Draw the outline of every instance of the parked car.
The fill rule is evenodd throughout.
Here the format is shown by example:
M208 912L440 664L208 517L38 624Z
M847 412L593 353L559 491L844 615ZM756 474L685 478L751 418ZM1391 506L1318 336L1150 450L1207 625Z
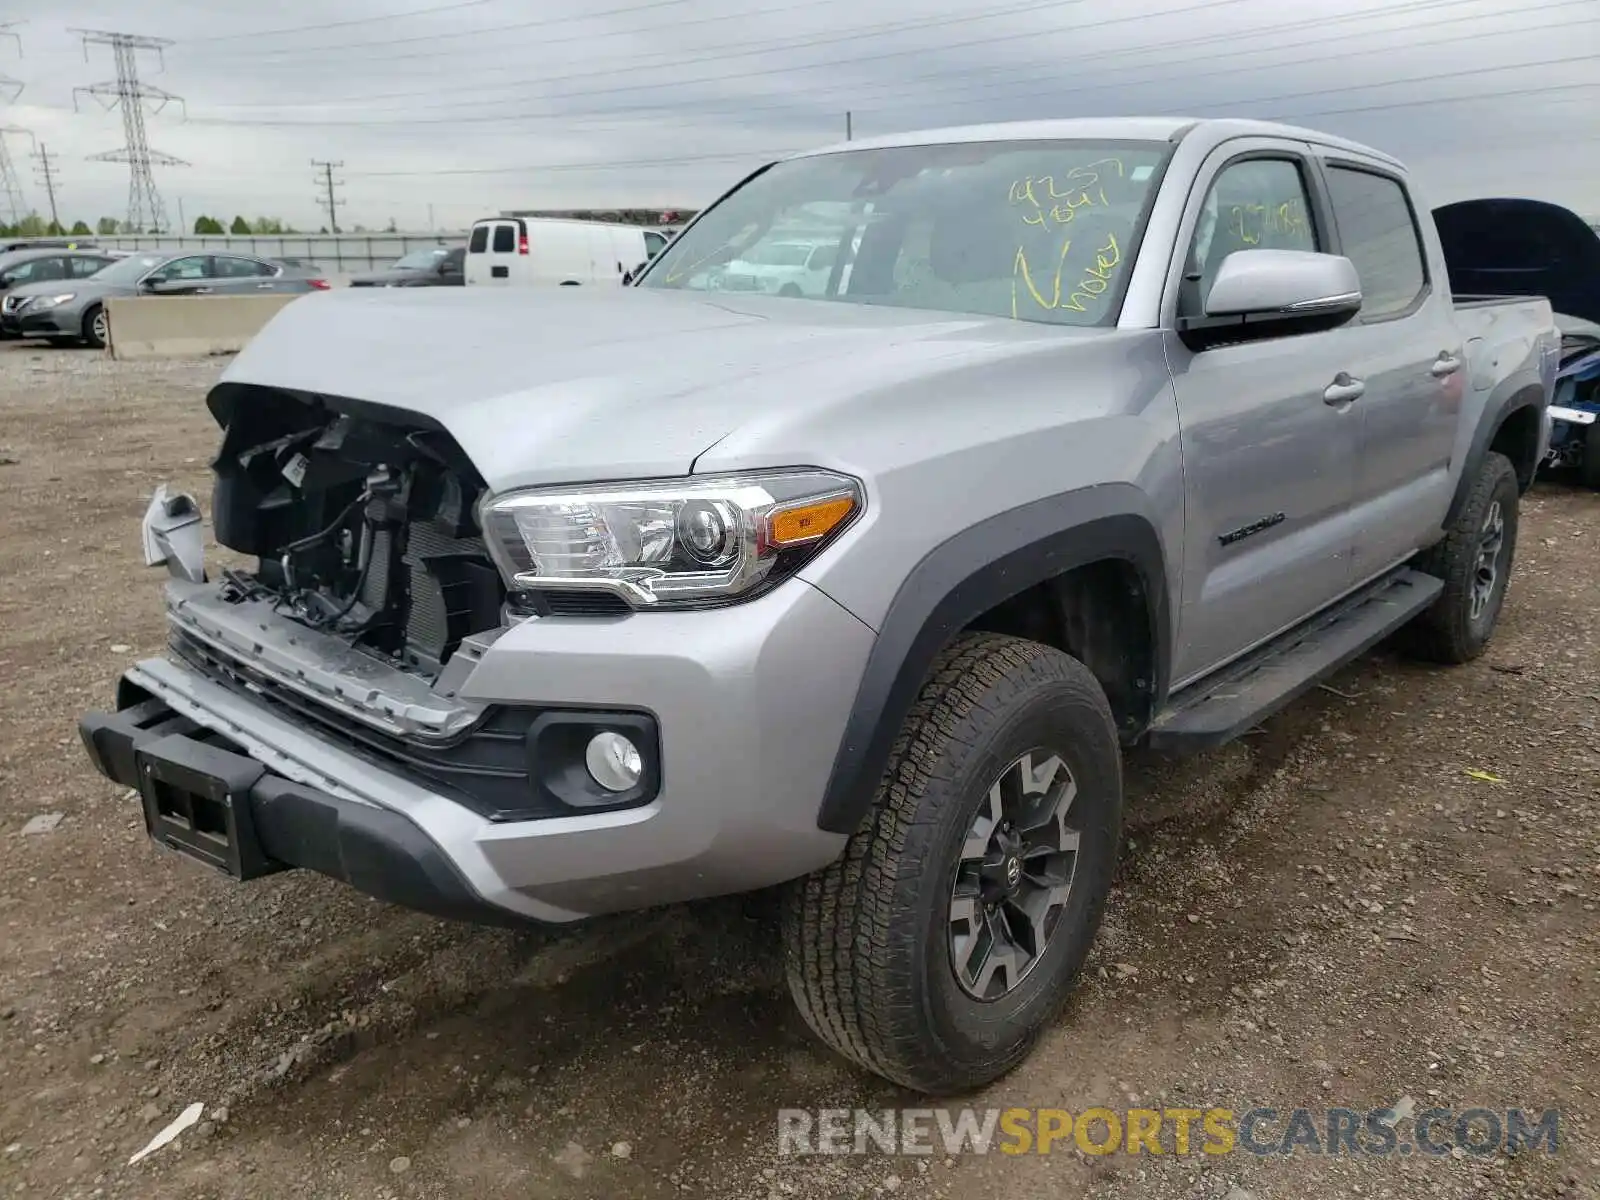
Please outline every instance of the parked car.
M4 296L16 287L32 283L81 279L93 275L116 260L105 251L44 248L17 250L0 253L0 310L4 308ZM16 336L15 332L6 328L4 313L0 311L0 338Z
M468 286L532 284L575 286L588 283L621 283L633 268L658 254L666 246L668 238L657 230L613 223L549 218L491 218L475 222L470 234L466 256L465 281Z
M761 242L727 263L717 275L716 287L721 290L762 292L792 297L821 294L827 288L829 277L838 255L837 238L824 243L804 240L777 240Z
M407 298L346 290L285 308L227 368L207 401L223 433L208 534L255 566L208 575L197 501L159 490L143 523L147 562L167 565L168 651L125 672L114 712L85 715L81 737L96 768L138 793L152 839L242 880L301 866L413 908L476 921L550 923L780 885L789 986L813 1031L849 1059L906 1087L942 1095L986 1084L1018 1064L1068 996L1093 941L1118 858L1124 746L1188 753L1235 739L1388 634L1421 659L1456 664L1481 656L1494 632L1514 563L1520 501L1543 457L1559 337L1545 299L1453 299L1435 223L1402 164L1375 149L1307 129L1237 120L1106 119L981 126L855 142L778 161L720 198L627 288ZM837 213L836 246L860 245L825 292L799 300L688 287L707 263L730 263L820 210Z
M47 282L18 285L0 303L0 327L21 336L42 337L58 345L81 343L103 348L108 332L104 301L114 297L291 293L327 289L328 283L313 270L244 255L206 252L169 254L136 253L108 265L90 278L63 284Z
M465 284L464 263L466 248L438 246L409 252L384 270L357 274L351 277L350 287L398 287L459 286Z
M94 249L98 248L95 242L88 238L79 239L69 236L59 237L22 238L6 240L0 238L0 254L20 250L43 249Z

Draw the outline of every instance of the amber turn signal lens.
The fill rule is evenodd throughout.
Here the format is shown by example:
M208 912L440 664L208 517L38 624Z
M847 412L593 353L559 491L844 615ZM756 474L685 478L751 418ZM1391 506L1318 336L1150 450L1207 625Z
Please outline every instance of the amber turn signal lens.
M776 549L805 544L822 538L845 521L855 509L855 499L849 496L842 496L800 505L773 513L770 517L768 543Z

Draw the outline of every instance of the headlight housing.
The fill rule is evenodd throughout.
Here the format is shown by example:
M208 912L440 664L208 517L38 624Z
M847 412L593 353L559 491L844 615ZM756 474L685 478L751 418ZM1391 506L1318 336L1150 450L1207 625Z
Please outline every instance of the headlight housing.
M52 296L35 298L30 306L35 309L41 309L53 307L69 302L75 298L75 293L64 293Z
M583 590L612 592L637 609L717 605L752 597L786 579L855 520L865 505L859 481L830 471L801 469L668 480L534 489L485 498L478 513L488 548L512 591Z

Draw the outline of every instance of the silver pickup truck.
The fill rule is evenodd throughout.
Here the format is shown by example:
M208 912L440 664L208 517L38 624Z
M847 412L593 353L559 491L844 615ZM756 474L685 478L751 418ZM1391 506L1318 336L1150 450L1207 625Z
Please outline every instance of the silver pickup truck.
M210 508L216 539L255 565L207 572L195 499L158 492L144 523L147 561L166 564L170 651L125 673L114 709L80 721L94 766L138 791L153 840L242 880L297 866L427 912L482 922L554 922L780 886L788 972L798 1007L819 1037L864 1068L930 1094L974 1087L1013 1068L1064 1001L1093 941L1119 853L1123 750L1196 751L1234 738L1391 633L1424 659L1458 664L1482 653L1507 593L1523 494L1544 454L1559 337L1545 300L1453 299L1435 225L1402 166L1383 153L1308 130L1243 121L1116 119L962 128L851 143L769 164L706 209L626 289L365 289L310 296L283 309L226 371L207 402L223 432ZM798 297L737 288L721 269L770 241L832 244L832 265Z

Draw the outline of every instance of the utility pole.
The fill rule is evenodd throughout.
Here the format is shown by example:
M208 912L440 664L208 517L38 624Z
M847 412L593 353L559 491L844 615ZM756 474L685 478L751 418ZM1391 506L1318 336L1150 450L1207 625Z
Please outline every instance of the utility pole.
M334 170L343 166L342 161L311 160L313 166L319 169L320 175L318 181L322 186L325 196L318 201L319 205L326 207L330 232L336 234L340 233L337 222L337 209L344 204L343 200L336 197L336 186L342 186L342 181L335 181L333 174Z
M846 116L846 141L853 140L853 113L847 109Z
M12 134L32 136L28 131L14 127L0 125L0 203L9 214L11 225L18 225L26 214L26 206L22 193L21 184L6 144L6 136ZM0 103L14 103L25 87L22 82L0 73ZM0 23L0 36L14 40L21 55L21 38L9 29L17 22Z
M137 52L153 50L159 56L164 48L172 44L169 40L102 31L76 29L83 40L86 61L90 46L101 45L112 48L116 70L116 80L74 89L75 108L80 94L93 96L105 110L121 107L124 130L124 147L89 157L91 161L127 162L131 167L126 221L135 232L144 232L147 226L161 232L166 227L166 213L153 177L153 165L177 166L190 165L177 157L149 148L145 126L146 108L154 115L174 101L183 106L183 99L138 78Z
M56 190L56 176L46 145L41 142L34 156L38 163L36 174L44 186L48 200L52 228L64 232L59 220Z

